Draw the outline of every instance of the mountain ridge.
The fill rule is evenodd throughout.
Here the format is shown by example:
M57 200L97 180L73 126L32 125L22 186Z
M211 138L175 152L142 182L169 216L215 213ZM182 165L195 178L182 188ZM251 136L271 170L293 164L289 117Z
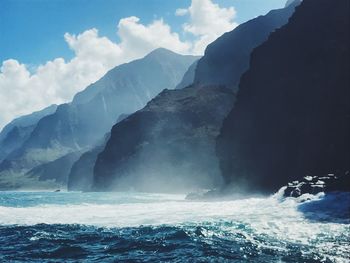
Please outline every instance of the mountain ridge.
M0 179L1 173L16 172L22 173L46 162L50 162L71 152L87 149L96 143L122 115L129 114L143 107L147 102L161 91L164 87L173 88L179 83L184 73L197 57L180 55L165 49L158 49L143 58L112 69L98 81L87 88L88 95L82 99L78 99L83 93L74 98L72 102L59 105L54 113L40 119L27 140L15 151L10 154L0 165Z

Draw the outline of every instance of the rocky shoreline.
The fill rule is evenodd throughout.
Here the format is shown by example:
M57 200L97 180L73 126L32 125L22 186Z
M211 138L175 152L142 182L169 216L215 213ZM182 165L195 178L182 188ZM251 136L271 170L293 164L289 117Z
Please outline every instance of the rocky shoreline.
M346 171L345 173L331 173L326 175L316 176L306 176L299 180L294 181L288 184L284 192L284 197L298 197L304 194L311 194L315 195L321 192L327 193L332 192L350 192L350 172Z

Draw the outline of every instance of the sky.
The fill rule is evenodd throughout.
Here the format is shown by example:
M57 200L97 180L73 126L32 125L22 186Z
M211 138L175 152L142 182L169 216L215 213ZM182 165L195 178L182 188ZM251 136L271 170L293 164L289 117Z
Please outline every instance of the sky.
M240 24L259 15L266 14L269 10L284 7L286 0L0 0L0 129L13 118L39 110L53 103L57 104L70 101L75 94L100 78L109 70L120 64L142 57L157 47L164 47L181 54L202 55L207 45L224 33L232 30Z

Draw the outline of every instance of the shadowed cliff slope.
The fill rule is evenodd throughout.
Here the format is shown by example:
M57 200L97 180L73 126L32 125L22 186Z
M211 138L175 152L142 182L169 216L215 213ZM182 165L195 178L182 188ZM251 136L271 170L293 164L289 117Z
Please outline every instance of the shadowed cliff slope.
M269 40L253 51L250 68L241 79L236 105L225 121L217 145L217 151L226 183L231 187L235 185L248 184L250 189L272 192L289 181L308 175L313 176L330 173L345 172L350 169L350 111L349 54L349 0L304 0L290 20L288 24L269 36Z

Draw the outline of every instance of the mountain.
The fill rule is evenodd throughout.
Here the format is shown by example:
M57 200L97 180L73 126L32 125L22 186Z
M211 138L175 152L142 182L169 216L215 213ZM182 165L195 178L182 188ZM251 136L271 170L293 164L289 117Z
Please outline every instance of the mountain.
M111 132L111 136L102 152L98 155L94 170L93 190L103 191L110 190L124 190L134 189L140 191L151 191L178 192L201 188L208 188L218 186L220 181L219 169L214 150L215 140L223 120L232 107L234 98L233 92L221 86L202 87L192 86L179 90L165 90L147 104L142 110L138 111L114 126Z
M12 129L17 126L18 127L27 127L35 125L40 119L55 112L57 105L54 104L48 107L47 107L42 110L34 112L30 114L26 115L16 118L13 120L2 129L0 133L0 140L3 140Z
M33 114L25 115L15 119L5 126L0 133L0 162L10 153L21 146L22 143L27 139L28 139L35 126L40 119L55 112L57 105L52 105L42 110L31 113Z
M94 99L99 99L98 96L101 92L108 107L108 99L107 95L122 97L129 102L136 104L133 108L139 109L145 105L152 98L159 93L159 85L163 88L168 86L173 89L180 81L191 64L200 58L195 56L185 56L177 54L169 50L162 48L158 48L150 53L142 59L137 60L126 64L121 65L113 69L101 79L97 82L89 86L83 91L76 94L72 102L73 105L85 104ZM133 113L128 109L118 111L125 113ZM116 94L114 92L118 90Z
M271 11L266 15L258 17L240 25L232 31L224 34L206 48L204 56L200 59L196 68L194 83L205 85L215 84L224 85L232 89L237 92L240 78L243 73L248 70L251 52L258 46L264 42L273 31L287 23L289 18L293 14L295 7L301 2L297 0L285 8Z
M55 114L41 120L33 132L33 136L25 143L30 147L41 147L45 148L57 142L62 146L74 148L81 148L88 145L92 145L104 135L112 126L121 114L129 114L143 107L151 99L166 87L173 88L178 84L188 67L192 64L196 57L179 55L165 49L157 49L142 59L131 62L117 67L108 72L103 78L80 93L75 96L71 104L60 105Z
M213 89L219 85L210 85L211 93L204 93L204 85L196 84L190 88L186 89L194 80L198 73L197 61L191 65L181 81L176 88L179 92L172 92L167 95L166 100L162 99L163 93L155 99L160 101L157 111L167 112L168 105L177 105L171 116L181 116L179 121L172 124L169 115L160 115L154 118L154 112L148 117L149 106L143 109L146 113L135 113L129 117L136 122L129 125L151 125L138 133L132 133L130 127L123 127L124 121L114 127L123 126L119 136L123 138L128 134L130 141L135 140L135 151L130 158L130 152L120 150L122 143L112 137L104 150L100 147L86 154L76 164L70 175L74 178L74 189L79 190L79 179L83 181L84 186L91 186L92 169L94 165L88 162L97 160L95 167L95 182L93 186L95 190L124 190L135 187L140 190L155 191L162 185L163 191L173 191L174 185L181 187L184 192L190 188L207 188L220 185L220 179L217 160L215 154L215 146L212 141L213 137L204 130L203 135L197 138L195 134L184 142L182 147L186 147L186 150L177 145L173 146L173 141L177 142L186 132L188 127L196 126L197 119L189 117L184 122L185 116L182 109L187 109L190 100L198 106L185 112L190 116L195 115L205 121L207 117L200 114L208 114L208 108L212 109L223 104L226 111L230 110L227 104L227 99L220 89ZM266 33L265 39L269 32L287 22L288 18L295 9L291 8L274 11L265 16L246 23L248 26L242 25L226 35L236 37L221 37L210 46L217 47L216 42L238 41L240 36L248 36L258 43L264 39L255 37L253 29L260 28L261 21L265 21L263 27L267 24L267 29L262 31ZM232 52L228 49L236 46L234 42L225 44L225 49L217 48L206 51L206 56L215 56L214 51L219 56L231 56L240 51L236 49ZM241 62L231 59L226 64L218 63L212 66L218 72L224 71L228 67L234 68ZM153 139L152 143L147 146L143 147L143 143L148 140L149 134L163 134L159 140ZM214 123L210 122L206 124L213 130L219 130L224 114L217 117L221 120ZM107 154L109 145L120 149L115 153ZM197 99L190 97L197 92L199 97L202 92L206 100ZM173 182L166 187L161 182L168 180L173 175ZM172 128L167 136L163 135L168 126ZM204 64L209 60L204 57L198 63ZM110 161L102 162L105 152ZM86 178L79 178L78 171L86 175ZM152 161L144 160L143 164L140 160L146 156ZM232 92L226 96L234 98L234 93ZM177 174L189 177L187 181ZM252 51L248 47L244 45L246 52ZM184 159L178 160L180 152ZM141 172L148 175L141 178ZM200 170L203 177L197 176ZM197 145L202 145L199 152ZM250 56L246 56L247 64ZM187 99L178 100L182 96ZM98 165L98 161L104 165ZM196 87L200 90L195 92ZM242 73L237 72L237 76ZM216 90L220 94L215 94ZM208 96L213 96L212 100ZM189 140L193 140L192 145ZM119 159L123 160L122 164ZM199 168L202 163L203 167Z
M152 52L143 58L117 67L108 72L105 76L76 95L71 103L59 105L54 113L40 119L27 140L16 150L11 153L0 165L0 186L1 184L1 176L10 173L24 173L37 166L57 159L71 152L87 149L96 144L120 117L134 112L146 105L147 102L165 88L175 88L188 68L198 57L180 55L165 49L160 48Z
M99 153L103 151L107 142L108 137L102 144L99 144L83 154L81 156L78 161L74 163L68 177L68 187L67 185L69 191L90 191L92 187L93 181L93 172L95 163L97 159ZM198 60L196 60L188 69L185 73L180 83L176 87L175 89L181 89L191 85L194 79L195 69L197 65ZM129 115L125 114L120 116L117 121L117 123L124 119Z
M217 150L223 175L226 183L230 187L243 185L254 191L272 192L288 182L300 179L304 176L316 176L327 174L347 173L350 169L350 128L349 37L349 0L334 1L330 0L304 0L290 20L288 24L270 35L269 39L252 53L250 68L242 77L235 106L224 122L217 144Z

